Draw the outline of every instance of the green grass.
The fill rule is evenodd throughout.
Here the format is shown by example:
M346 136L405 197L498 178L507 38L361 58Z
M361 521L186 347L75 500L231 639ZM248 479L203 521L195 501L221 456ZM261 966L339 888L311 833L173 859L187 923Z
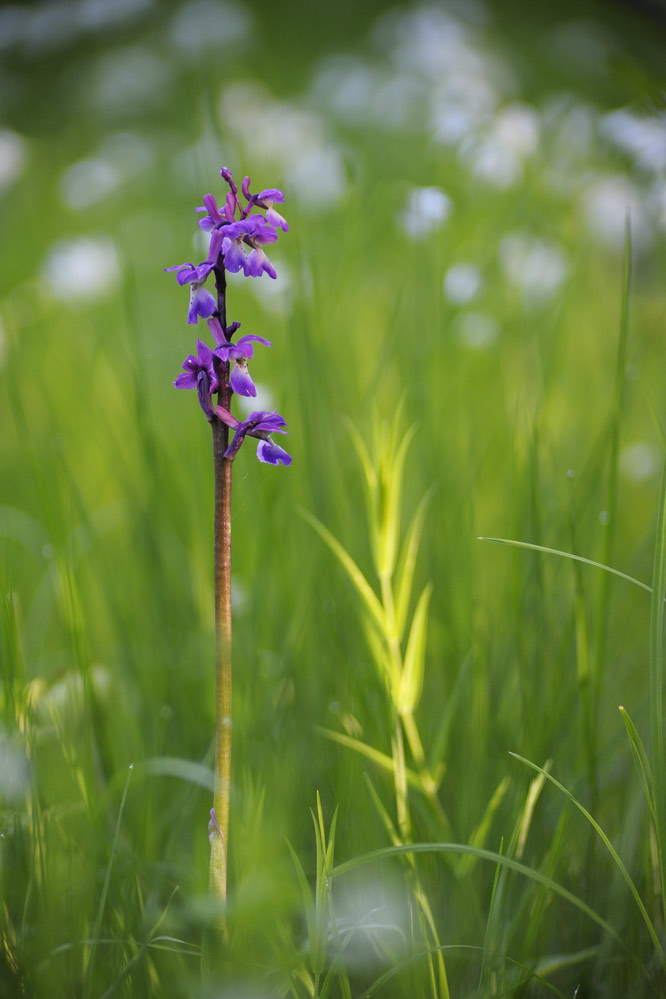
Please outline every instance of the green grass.
M582 176L623 172L643 193L656 181L595 133L564 188L548 179L565 140L548 118L520 183L501 191L476 181L454 148L433 144L417 114L396 132L376 123L359 126L325 116L327 144L341 148L348 186L338 203L313 207L285 175L284 160L254 151L217 109L220 87L260 71L276 93L298 102L307 84L298 7L289 6L273 40L258 32L251 68L243 54L229 56L229 78L175 55L157 18L42 56L14 49L7 60L6 123L29 137L25 172L2 196L3 223L0 550L0 996L184 996L432 999L436 997L653 996L664 994L665 794L663 715L664 486L658 480L664 445L664 229L644 244L636 219L632 251L594 239L581 208ZM259 466L249 445L236 464L233 505L234 729L228 942L216 943L203 980L200 960L216 910L207 892L214 714L212 551L212 442L195 399L170 385L194 342L183 292L162 269L193 255L194 211L224 162L263 187L285 185L290 233L281 236L274 260L291 274L291 296L283 313L263 305L247 283L229 286L229 316L274 344L250 366L288 421L291 469ZM170 66L168 98L151 109L93 113L85 95L98 59L137 40ZM154 164L84 210L66 206L58 193L60 173L118 130L147 141ZM41 267L55 239L109 234L121 261L119 282L97 298L63 301L50 291ZM578 94L602 112L656 92L653 37L633 21L605 76L574 79ZM506 277L498 247L516 230L559 245L570 270L550 300L528 302ZM510 4L499 4L484 33L486 51L512 52L520 97L540 108L561 85L539 47L510 32ZM424 240L410 241L396 221L411 186L441 185L455 205L448 222ZM311 32L311 62L337 45L386 65L350 19ZM467 308L442 295L443 273L459 260L479 266L484 288ZM464 342L460 317L471 310L495 321L499 335L482 348ZM605 26L617 38L628 22L609 15Z

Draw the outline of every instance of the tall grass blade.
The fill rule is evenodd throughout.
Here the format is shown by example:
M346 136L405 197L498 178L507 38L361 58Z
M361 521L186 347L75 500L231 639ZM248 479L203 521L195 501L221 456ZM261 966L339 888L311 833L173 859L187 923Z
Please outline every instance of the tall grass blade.
M536 544L510 539L494 537L480 537L476 540L491 542L554 555L576 561L604 571L619 577L635 585L648 592L652 593L652 587L645 583L627 574L608 565L580 556L560 550Z
M328 529L315 517L307 511L302 511L303 516L319 534L340 562L363 601L374 622L381 631L385 631L385 622L384 613L380 601L364 575L346 550Z
M499 783L488 804L481 820L473 831L470 838L470 845L474 847L482 847L486 840L493 819L497 810L501 804L510 785L509 777L505 777ZM461 858L459 865L459 874L464 876L470 872L476 865L478 858L471 854Z
M664 748L663 672L664 666L664 599L666 595L666 458L662 472L656 532L650 622L650 720L652 771L654 780L655 825L659 863L662 905L666 917L666 760Z
M400 528L402 491L404 467L408 449L416 429L414 424L405 434L396 453L390 452L390 458L387 464L384 481L383 513L380 531L380 546L378 572L379 577L391 576L394 570L398 552ZM396 420L394 427L394 435L398 425Z
M361 741L342 733L323 728L317 726L317 731L334 741L353 750L371 761L381 768L392 774L394 769L394 761L390 756ZM422 785L417 774L411 768L406 768L407 781L413 788L420 789Z
M413 617L405 655L398 699L398 710L401 714L413 712L419 701L422 689L425 664L426 638L429 605L432 592L432 584L427 584L422 593L417 604Z
M653 924L637 889L626 867L604 831L595 819L570 791L549 773L534 763L515 753L509 754L542 775L569 798L569 799L585 817L605 845L622 876L632 895L650 935L662 965L666 968L666 956Z
M447 853L464 855L471 854L482 860L495 864L501 864L532 881L548 889L571 904L604 930L625 952L629 953L625 942L615 929L598 913L581 899L557 882L537 871L511 858L486 849L473 847L466 844L448 843L412 843L395 847L386 847L360 855L334 867L330 872L331 879L335 878L374 862L406 854L428 854Z
M396 575L396 627L398 639L401 640L404 633L411 597L413 580L427 509L434 490L432 487L426 493L420 503L413 518L406 536L398 563Z
M619 709L625 724L634 761L644 793L654 821L656 820L655 809L654 780L648 756L641 738L634 724L625 708L621 705Z
M91 935L91 945L84 977L83 988L83 996L88 997L91 993L91 988L95 959L106 902L119 838L122 818L133 768L130 764L122 795L103 884L97 911Z

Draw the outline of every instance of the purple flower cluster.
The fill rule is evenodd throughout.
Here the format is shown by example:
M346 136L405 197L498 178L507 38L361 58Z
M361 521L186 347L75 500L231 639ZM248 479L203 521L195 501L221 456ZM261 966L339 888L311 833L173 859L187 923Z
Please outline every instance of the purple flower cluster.
M273 206L284 201L282 191L270 188L252 195L249 176L244 178L241 188L244 206L230 171L224 167L219 173L230 189L221 208L212 194L204 195L202 207L196 210L205 213L199 221L200 228L211 235L207 258L197 266L189 262L164 269L175 273L179 285L190 285L188 324L197 324L200 317L206 320L215 346L211 347L201 340L197 340L197 354L188 356L183 363L183 371L173 383L178 389L196 389L200 404L209 421L220 420L234 432L234 438L224 455L232 461L247 435L259 439L257 457L261 462L290 465L292 458L271 440L270 433L287 433L284 419L276 413L256 411L242 422L231 415L228 406L234 393L248 397L256 397L256 390L247 363L253 356L254 342L270 347L270 341L252 333L232 340L241 323L226 323L226 272L241 273L248 277L260 277L265 273L275 280L277 274L263 247L277 241L278 229L289 231L285 219ZM216 296L204 286L211 273L215 276ZM211 398L218 393L218 404L214 405Z

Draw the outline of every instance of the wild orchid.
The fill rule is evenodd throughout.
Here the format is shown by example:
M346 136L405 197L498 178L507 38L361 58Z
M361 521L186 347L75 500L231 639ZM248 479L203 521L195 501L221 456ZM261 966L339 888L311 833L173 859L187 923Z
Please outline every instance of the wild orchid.
M186 357L174 384L177 389L197 389L199 403L212 427L215 480L215 513L214 542L216 647L216 704L214 805L208 826L211 848L210 887L220 900L226 901L231 755L231 494L232 466L247 436L258 440L257 457L261 463L290 466L292 457L271 438L273 433L287 434L285 419L276 412L254 411L243 421L231 414L233 396L256 397L256 391L247 362L253 358L255 342L270 349L271 343L257 334L246 334L234 340L240 322L227 323L226 271L259 278L265 273L274 280L277 274L263 247L277 241L278 229L289 230L285 218L272 207L284 200L282 191L270 188L253 195L250 190L250 177L244 177L240 195L230 170L222 168L220 175L229 188L221 208L212 194L204 195L199 227L211 235L206 259L197 265L188 262L164 269L176 273L178 284L190 286L187 322L195 326L201 318L206 320L214 346L197 339L197 353ZM205 285L213 275L215 294Z

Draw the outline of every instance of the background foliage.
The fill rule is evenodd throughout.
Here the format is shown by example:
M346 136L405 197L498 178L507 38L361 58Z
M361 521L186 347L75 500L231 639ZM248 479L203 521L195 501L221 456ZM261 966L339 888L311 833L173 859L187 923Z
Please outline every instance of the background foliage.
M566 995L653 995L660 984L656 949L611 857L576 807L508 752L549 768L604 828L633 876L660 938L663 934L654 838L618 704L623 704L646 742L649 728L649 595L624 581L557 557L482 543L477 536L499 536L578 553L650 582L663 447L666 160L663 64L664 20L659 12L606 4L420 6L259 4L84 1L0 9L0 177L2 205L1 586L2 599L0 992L6 996L217 995L359 995L425 945L442 945L451 995L546 995L534 971ZM231 945L215 984L200 985L199 946L210 911L206 897L213 697L211 441L196 401L170 385L194 344L182 292L163 268L201 254L193 211L224 165L284 191L290 230L273 257L280 279L231 284L230 317L274 343L251 367L266 402L289 420L291 469L260 467L248 449L237 462L234 502L235 671ZM401 807L397 717L358 592L303 510L337 537L379 594L356 434L373 464L396 456L384 433L417 427L405 458L400 535L430 490L410 610L431 583L422 693L414 712L430 769L442 783L430 796L412 783ZM326 843L336 806L335 862L402 841L470 844L510 856L564 886L614 928L625 947L579 909L527 878L473 856L390 857L338 877L328 912ZM441 964L420 955L373 995L445 995ZM626 349L620 350L626 209L634 242ZM348 747L350 738L373 748L390 766ZM302 898L319 871L318 910ZM318 858L308 810L317 814Z

